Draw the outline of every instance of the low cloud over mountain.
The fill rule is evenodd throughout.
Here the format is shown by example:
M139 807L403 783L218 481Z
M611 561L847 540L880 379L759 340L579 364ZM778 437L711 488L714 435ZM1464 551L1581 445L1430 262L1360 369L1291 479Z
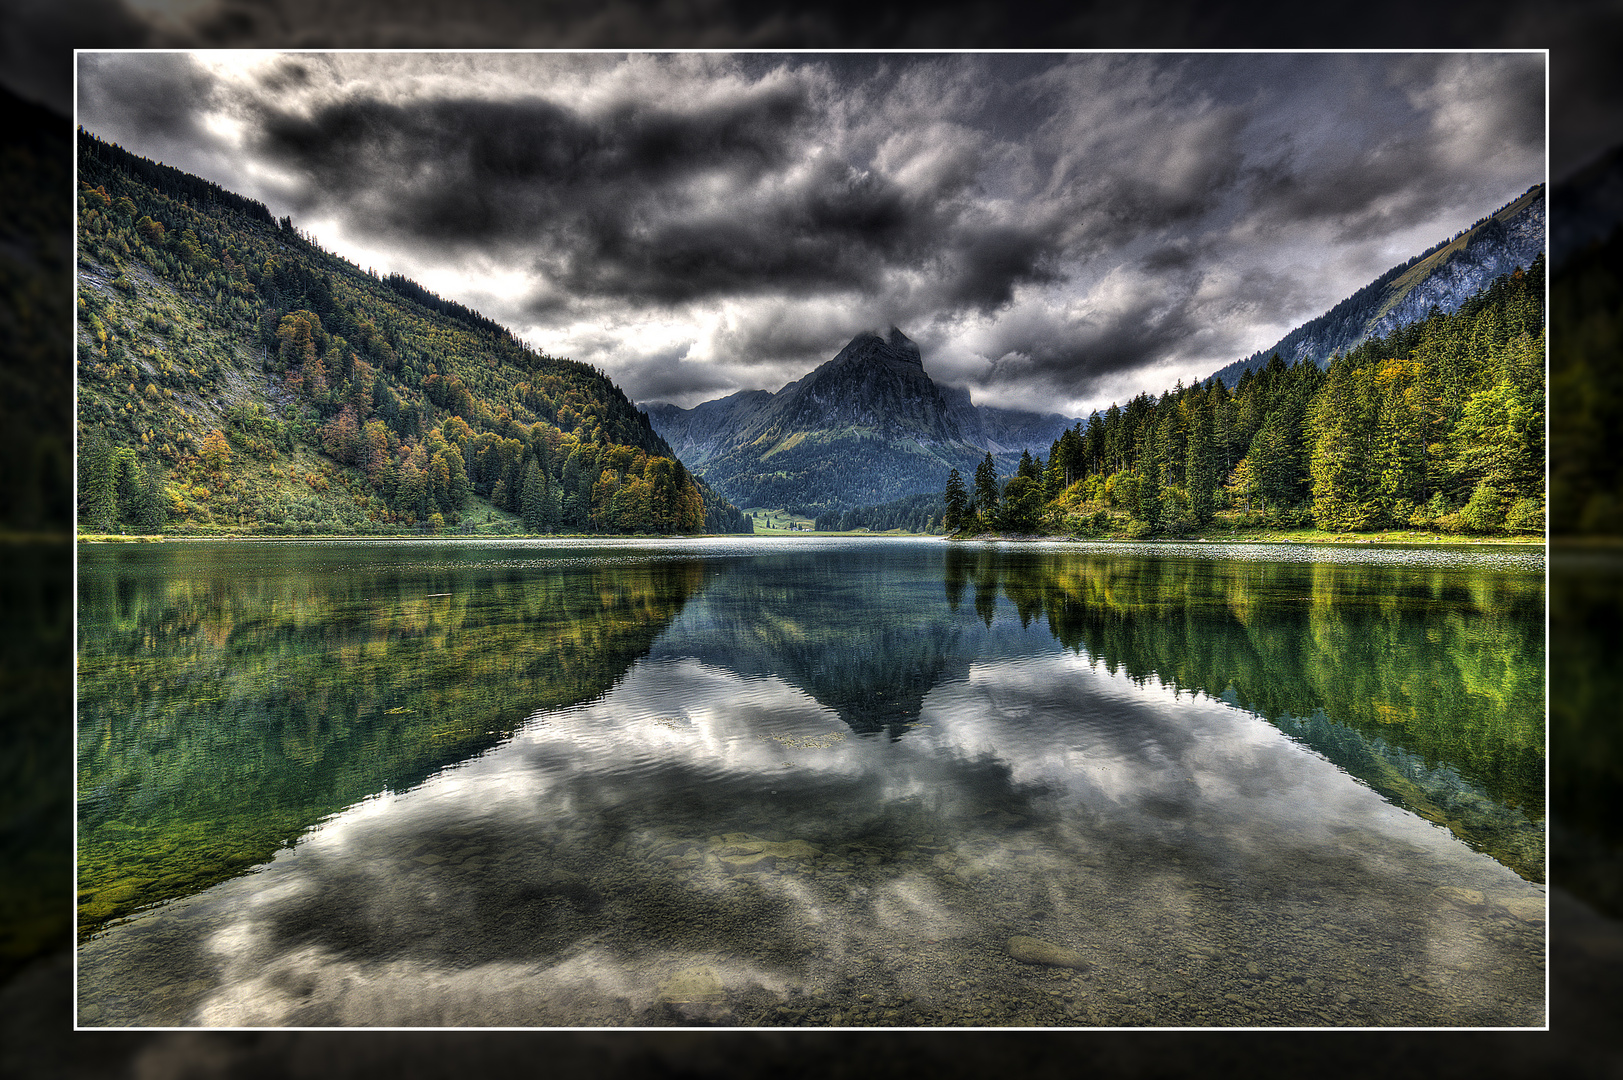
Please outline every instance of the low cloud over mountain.
M80 122L103 137L253 196L360 264L403 273L502 322L551 351L599 365L638 399L694 404L731 389L776 388L822 360L864 326L907 325L934 359L938 380L972 389L980 402L1078 413L1183 378L1198 377L1277 338L1441 234L1453 233L1543 178L1543 55L1045 55L129 54L82 56L79 79Z

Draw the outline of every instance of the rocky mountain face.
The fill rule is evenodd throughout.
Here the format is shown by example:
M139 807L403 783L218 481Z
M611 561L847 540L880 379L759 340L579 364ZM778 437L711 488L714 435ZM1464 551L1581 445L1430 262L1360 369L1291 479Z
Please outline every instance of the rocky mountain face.
M894 326L886 336L860 333L831 360L775 393L748 390L685 410L664 403L646 407L653 426L685 463L740 506L781 506L810 514L884 502L907 495L942 489L952 467L967 475L989 450L1005 472L1012 471L1023 449L1045 456L1054 440L1076 420L1060 416L974 406L966 389L937 386L925 371L919 347Z
M1260 368L1276 353L1289 365L1308 359L1325 368L1333 354L1346 352L1368 338L1384 336L1401 327L1424 319L1433 308L1451 313L1496 278L1519 268L1528 268L1545 252L1547 215L1545 188L1541 183L1463 232L1385 273L1324 314L1292 331L1277 343L1219 370L1214 374L1232 388L1246 370Z

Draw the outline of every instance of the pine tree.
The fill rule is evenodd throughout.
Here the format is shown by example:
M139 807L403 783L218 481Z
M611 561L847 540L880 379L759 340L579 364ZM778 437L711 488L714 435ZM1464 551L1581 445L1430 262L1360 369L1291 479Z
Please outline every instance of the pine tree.
M1017 475L1035 481L1041 481L1041 468L1033 457L1028 449L1023 449L1020 461L1017 468Z
M1276 514L1290 498L1294 485L1290 448L1283 418L1277 413L1270 416L1259 429L1253 439L1247 456L1254 479L1253 489L1260 503L1264 525L1268 520L1269 506L1273 507Z
M1375 500L1382 517L1392 525L1405 527L1417 508L1428 500L1426 468L1427 442L1424 421L1424 392L1420 382L1420 364L1412 360L1387 359L1375 371L1377 400L1370 460Z
M78 452L78 527L80 531L105 532L113 528L117 513L117 461L114 450L105 438L97 432L82 439Z
M547 531L549 502L546 479L532 458L525 471L519 506L524 529L529 533L541 533Z
M167 517L164 506L165 469L159 461L149 461L143 465L131 459L129 463L129 494L124 503L123 516L132 527L148 532L155 532L163 526Z
M963 527L968 505L968 492L957 469L953 468L950 473L945 492L946 509L944 527L949 533L956 532Z
M1042 487L1040 481L1024 474L1018 474L1009 481L1004 494L1001 515L1001 528L1011 533L1028 534L1036 532L1040 524L1043 506Z
M1369 459L1374 427L1369 404L1368 369L1355 367L1350 360L1342 359L1332 364L1330 376L1314 406L1308 423L1312 441L1311 472L1314 522L1322 529L1335 530L1367 528L1377 514Z
M1206 409L1197 405L1190 418L1185 474L1191 514L1197 526L1204 526L1212 521L1215 511L1215 497L1217 481L1216 454L1213 443L1211 418Z
M977 466L975 484L976 510L983 524L995 528L999 501L999 492L995 465L991 453L987 452L982 462Z
M1146 434L1140 450L1138 466L1138 482L1133 515L1148 528L1151 533L1159 532L1163 522L1162 482L1163 466L1161 454L1161 441L1155 437L1153 427Z

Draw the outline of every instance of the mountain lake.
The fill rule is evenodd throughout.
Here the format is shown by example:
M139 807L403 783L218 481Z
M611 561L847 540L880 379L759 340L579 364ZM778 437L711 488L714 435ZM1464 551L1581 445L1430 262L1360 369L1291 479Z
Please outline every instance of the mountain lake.
M84 1027L827 1027L1540 1027L1545 1025L1545 557L1541 548L985 542L813 536L642 541L178 542L79 546L77 589L77 1023Z

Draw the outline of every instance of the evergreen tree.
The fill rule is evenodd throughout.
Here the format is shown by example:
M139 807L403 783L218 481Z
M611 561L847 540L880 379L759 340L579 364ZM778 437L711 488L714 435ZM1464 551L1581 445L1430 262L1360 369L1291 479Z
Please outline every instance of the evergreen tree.
M525 469L520 501L520 513L525 531L529 533L541 533L547 531L548 487L546 479L532 458Z
M1197 406L1193 411L1190 421L1185 473L1191 515L1196 526L1204 526L1214 518L1217 480L1216 451L1213 443L1211 418L1205 408Z
M1041 469L1030 453L1029 449L1023 449L1020 461L1017 468L1017 475L1035 481L1041 481Z
M1153 534L1161 530L1163 521L1162 481L1163 469L1160 440L1154 437L1152 432L1143 442L1138 464L1138 482L1133 510L1134 517Z
M1426 458L1427 442L1420 364L1412 360L1389 359L1381 363L1375 372L1377 400L1371 451L1370 467L1373 473L1373 494L1380 516L1392 525L1406 526L1419 505L1428 501Z
M953 468L950 473L945 491L946 511L944 521L944 526L947 532L952 533L963 527L969 502L968 492L957 469Z
M1367 368L1358 368L1349 360L1339 359L1332 364L1330 375L1322 393L1314 404L1309 424L1313 441L1311 467L1314 521L1320 528L1330 530L1355 530L1369 526L1376 515L1369 458L1374 426L1370 406Z
M113 447L97 432L82 438L78 451L78 529L87 532L106 532L113 529L117 515L117 462Z
M155 532L163 526L167 517L164 506L165 469L159 461L151 461L141 464L132 457L126 460L126 495L121 501L122 516L129 525L144 532Z
M1008 532L1020 534L1030 534L1038 531L1044 503L1042 486L1039 480L1023 474L1018 474L1009 481L1004 492L1000 517L1000 528Z
M1059 496L1068 486L1065 479L1066 474L1061 453L1061 440L1056 440L1048 461L1043 470L1042 481L1043 492L1045 501L1051 501Z
M1266 525L1270 506L1274 508L1276 516L1285 503L1289 501L1296 485L1290 444L1285 422L1281 414L1275 413L1268 418L1254 436L1247 456L1254 479L1254 488Z
M982 462L977 466L975 482L975 493L976 509L983 524L989 527L996 527L999 501L999 492L996 469L991 453L987 452Z

